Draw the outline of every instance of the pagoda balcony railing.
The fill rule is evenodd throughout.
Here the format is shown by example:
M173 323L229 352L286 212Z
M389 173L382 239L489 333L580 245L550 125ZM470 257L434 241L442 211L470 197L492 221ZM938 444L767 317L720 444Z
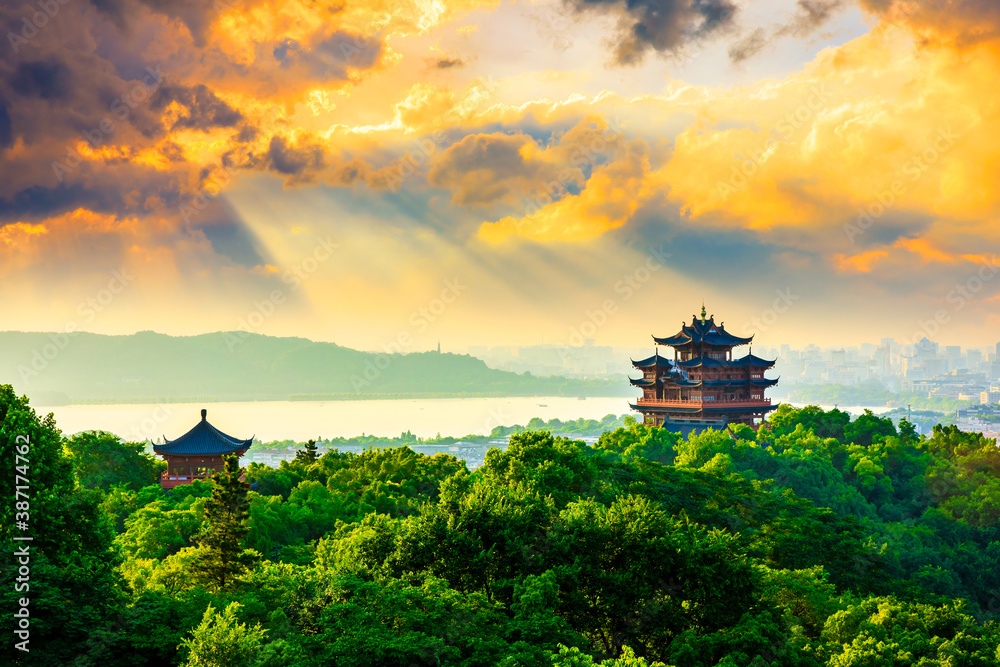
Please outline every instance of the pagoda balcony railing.
M637 405L655 407L686 407L688 408L697 406L716 407L722 406L749 407L762 407L771 405L771 398L744 400L713 400L703 401L686 399L683 400L640 399L637 400Z
M167 471L161 472L161 481L176 482L186 482L198 480L206 481L211 479L213 475L218 471L213 471L205 473L170 473ZM241 471L240 480L245 482L245 471Z
M211 479L213 473L191 473L171 474L167 472L163 472L161 475L161 480L170 481L183 481L206 480Z

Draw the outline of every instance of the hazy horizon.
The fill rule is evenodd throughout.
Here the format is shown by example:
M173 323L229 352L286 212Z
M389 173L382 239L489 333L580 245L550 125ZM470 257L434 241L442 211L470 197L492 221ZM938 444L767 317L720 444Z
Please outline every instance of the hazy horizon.
M603 342L599 339L587 339L571 334L562 340L539 339L522 343L500 342L491 345L480 342L461 344L442 338L429 342L425 348L412 344L402 346L393 338L379 346L355 347L336 340L328 340L301 335L285 335L235 329L207 331L192 333L171 333L149 329L139 329L134 331L115 332L80 330L70 332L70 339L74 333L90 334L104 336L131 336L148 333L176 338L191 338L200 336L249 334L275 338L298 338L318 343L330 343L362 352L416 354L437 351L439 344L441 353L472 354L469 349L480 347L494 348L546 346L563 346L570 349L591 346L605 346L620 349L639 349L656 347L650 335L643 341L618 344ZM854 343L838 342L823 344L811 340L796 344L780 340L771 340L764 334L758 334L753 343L765 348L779 349L784 345L789 345L791 349L804 349L812 344L822 349L859 347L863 345L880 345L884 337L875 337ZM983 349L993 352L999 341L976 344L968 344L964 342L950 343L930 334L919 328L912 333L918 334L916 338L893 339L901 346L911 345L924 336L942 346L957 345L964 349ZM4 329L0 333L15 333L53 335L58 336L66 332L57 331ZM666 333L666 329L654 333L658 335ZM741 353L737 349L736 357Z

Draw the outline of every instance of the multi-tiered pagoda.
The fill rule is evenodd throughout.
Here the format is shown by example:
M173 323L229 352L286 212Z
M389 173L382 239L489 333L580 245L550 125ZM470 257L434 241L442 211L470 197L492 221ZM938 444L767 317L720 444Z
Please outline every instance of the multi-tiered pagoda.
M630 379L632 385L642 388L643 396L631 407L643 415L645 424L665 427L674 431L687 432L711 427L721 428L728 424L753 424L778 406L764 396L765 389L777 384L778 380L764 378L764 372L776 363L749 354L738 359L733 358L733 348L751 344L753 337L744 338L727 333L722 323L716 324L713 316L708 318L703 304L700 319L696 316L675 335L665 338L653 337L655 344L674 348L673 359L659 355L658 349L651 358L633 362L633 366L644 374L641 379Z

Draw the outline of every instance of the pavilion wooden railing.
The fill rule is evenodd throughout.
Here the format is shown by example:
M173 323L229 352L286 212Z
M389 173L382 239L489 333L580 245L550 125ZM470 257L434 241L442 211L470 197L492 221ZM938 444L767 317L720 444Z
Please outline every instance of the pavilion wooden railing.
M181 481L179 482L201 480L206 481L211 479L216 470L208 473L191 473L171 474L165 471L161 475L161 481ZM241 471L240 481L245 481L245 471Z

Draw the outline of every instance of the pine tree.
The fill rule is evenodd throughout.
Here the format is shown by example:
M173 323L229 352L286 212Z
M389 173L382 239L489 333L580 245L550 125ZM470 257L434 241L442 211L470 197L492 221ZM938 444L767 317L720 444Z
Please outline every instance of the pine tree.
M242 543L249 531L249 511L248 488L241 480L238 456L225 456L225 468L213 475L214 484L211 497L205 504L206 525L195 539L201 549L198 557L192 565L192 574L224 591L238 574L241 574L260 557L256 552L244 549Z
M308 464L315 462L318 458L316 441L311 439L304 445L304 450L300 450L296 452L295 460L304 462Z

